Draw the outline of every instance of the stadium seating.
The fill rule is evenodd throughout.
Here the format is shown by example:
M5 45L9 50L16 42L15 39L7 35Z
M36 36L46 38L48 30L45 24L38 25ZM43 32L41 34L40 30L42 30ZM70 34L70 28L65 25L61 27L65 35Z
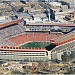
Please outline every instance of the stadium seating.
M74 40L75 36L75 33L72 32L67 34L54 39L55 41L55 43L63 44L71 41Z
M42 33L44 32L27 32L26 33L25 28L21 23L17 23L19 24L16 24L2 28L0 30L0 46L19 46L20 45L31 41L36 42L48 42L46 41L50 42L50 39L53 39L58 37L62 35L61 33L56 33L58 34L54 33L50 33L50 35L48 32Z
M63 34L51 34L45 33L41 33L31 32L33 33L29 32L25 34L19 35L15 37L10 38L9 41L15 43L16 45L14 46L18 46L18 45L26 43L31 41L36 42L48 42L46 41L50 42L50 38L51 39L61 36Z
M0 30L0 36L1 38L5 38L11 36L22 33L25 31L24 27L20 25L16 25L8 27L1 29Z

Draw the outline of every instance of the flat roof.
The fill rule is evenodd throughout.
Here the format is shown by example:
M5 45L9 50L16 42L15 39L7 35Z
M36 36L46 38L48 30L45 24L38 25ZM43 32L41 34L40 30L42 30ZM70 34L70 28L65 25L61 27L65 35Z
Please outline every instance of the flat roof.
M32 26L42 26L42 25L46 26L44 25L49 26L75 26L75 24L72 24L68 23L70 24L64 23L30 23L27 25Z

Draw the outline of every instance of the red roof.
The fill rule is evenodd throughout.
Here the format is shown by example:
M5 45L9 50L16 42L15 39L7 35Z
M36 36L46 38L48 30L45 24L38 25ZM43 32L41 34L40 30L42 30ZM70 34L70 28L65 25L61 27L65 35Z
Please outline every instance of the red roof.
M73 38L70 39L65 41L56 43L57 42L51 42L52 44L57 45L61 45L67 43L68 43L75 40L74 36Z
M0 24L0 28L7 27L5 26L10 26L19 22L23 22L22 21L21 19L17 20L13 20L13 21L2 24Z

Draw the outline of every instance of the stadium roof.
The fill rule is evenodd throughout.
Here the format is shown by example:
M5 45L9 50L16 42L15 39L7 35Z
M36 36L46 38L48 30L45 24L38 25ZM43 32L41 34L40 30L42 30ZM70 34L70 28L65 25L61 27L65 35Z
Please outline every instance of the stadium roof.
M67 43L68 43L75 40L75 33L70 33L66 34L54 39L55 40L50 40L51 43L57 45L61 45Z
M29 23L29 25L33 26L37 25L41 26L39 25L47 25L50 26L48 25L53 26L75 26L75 24L72 24L68 23L70 24L65 23L67 24L63 23L52 23L49 22L45 23Z
M5 27L10 26L19 22L21 22L21 19L17 20L13 20L13 21L1 24L0 25L0 29Z

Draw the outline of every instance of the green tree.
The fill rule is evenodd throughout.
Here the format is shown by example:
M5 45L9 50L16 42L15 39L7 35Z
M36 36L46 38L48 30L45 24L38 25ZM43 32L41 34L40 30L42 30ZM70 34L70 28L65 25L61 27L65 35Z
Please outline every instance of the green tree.
M24 8L22 6L19 10L19 12L23 12L24 10Z
M62 56L61 57L63 62L65 63L70 61L70 55L65 52L64 52Z

